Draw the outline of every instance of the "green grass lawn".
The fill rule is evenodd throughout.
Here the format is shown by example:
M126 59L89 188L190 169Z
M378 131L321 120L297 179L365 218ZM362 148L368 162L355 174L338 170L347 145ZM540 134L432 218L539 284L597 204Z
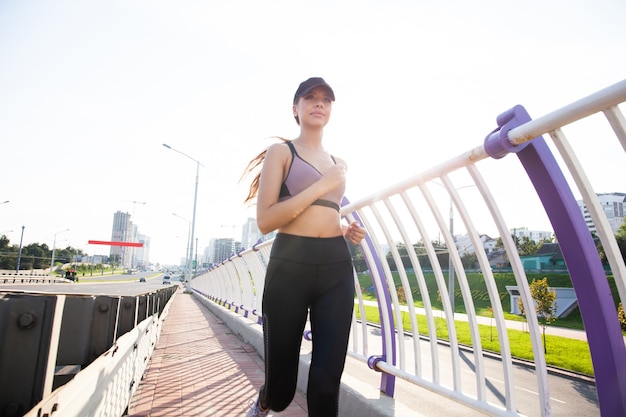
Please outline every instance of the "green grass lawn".
M547 350L546 361L548 365L592 376L594 375L590 352L587 342L550 335L546 335L546 346ZM509 348L513 357L521 359L533 361L532 346L529 333L521 331L508 329ZM481 342L483 350L497 353L501 352L496 326L478 325ZM455 326L458 342L463 345L473 346L470 332L469 323L462 321L455 321ZM441 340L448 340L448 329L444 318L435 316L437 338ZM365 306L366 314L366 320L373 323L380 324L380 320L377 306ZM428 335L427 328L426 315L416 315L421 335ZM409 312L402 312L403 326L406 331L411 331ZM357 312L357 318L361 318Z
M546 335L546 360L549 365L593 376L593 369L589 348L587 342L550 335ZM482 273L466 273L467 278L477 315L491 317L491 304ZM510 298L505 286L517 286L513 273L493 273L506 320L525 321L524 316L508 313L511 309ZM514 357L527 360L533 360L530 333L516 330L508 330L508 335L511 353ZM484 350L500 353L497 328L479 324L481 343ZM528 280L547 278L549 287L572 287L569 275L561 273L550 273L534 274L528 273ZM560 318L549 326L585 330L578 308L567 317ZM427 295L434 310L444 310L438 293L434 274L425 273L425 280L429 291ZM468 322L456 321L455 325L459 344L473 346ZM423 296L420 292L414 275L408 276L415 307L424 308ZM375 300L375 294L366 290L372 286L370 275L360 274L359 279L364 299ZM445 321L436 316L437 339L448 340L448 331ZM455 312L466 314L465 306L457 281L455 297ZM378 309L374 307L366 307L366 317L368 321L379 323ZM420 329L427 329L425 316L417 315L418 325L421 334L428 335ZM609 275L608 279L615 301L619 298L613 277ZM410 331L410 322L408 313L403 313L404 329ZM400 280L398 274L394 273L395 286L400 288ZM400 294L400 302L405 302Z

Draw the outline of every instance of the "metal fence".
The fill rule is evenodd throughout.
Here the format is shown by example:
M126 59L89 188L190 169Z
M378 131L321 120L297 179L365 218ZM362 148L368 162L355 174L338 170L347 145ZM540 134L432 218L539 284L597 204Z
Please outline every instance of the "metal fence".
M376 296L380 325L380 343L373 338L371 328L364 319L367 303L363 298L358 275L355 270L356 299L349 353L381 373L380 390L393 397L397 377L491 415L521 416L513 371L513 362L504 311L489 255L481 249L475 252L492 310L501 356L500 378L504 385L501 396L489 395L484 363L487 355L482 346L473 293L455 240L454 209L461 220L456 231L467 234L473 248L483 248L483 230L488 230L501 240L526 312L534 360L534 372L539 399L534 415L551 416L551 398L541 333L529 287L529 280L511 234L512 226L506 219L515 219L515 212L509 208L515 199L523 211L534 203L551 224L573 284L586 331L592 358L599 404L602 416L626 415L626 350L605 270L576 198L582 199L591 217L622 300L626 300L626 268L614 235L589 176L589 164L582 164L574 145L580 139L568 140L563 131L602 122L598 116L604 114L608 127L594 128L592 137L583 137L582 149L609 146L622 158L626 153L626 123L618 106L626 100L625 80L533 121L523 107L516 106L497 117L497 126L480 145L458 156L357 201L344 201L341 214L348 221L360 221L369 232L360 246ZM272 244L271 240L241 251L192 282L193 290L259 324L265 270ZM461 355L454 310L455 294L461 292L471 339L471 357ZM497 169L510 163L515 154L526 174L504 178ZM445 321L450 349L444 356L438 348L437 323L438 319ZM624 159L621 164L603 167L605 171L624 177ZM424 308L416 312L413 295L416 287ZM443 310L435 310L432 305L435 294L439 296ZM447 248L447 266L440 258L441 248ZM425 263L436 284L425 278ZM407 301L401 305L398 294L400 289ZM425 324L418 325L418 315L425 317ZM543 134L549 135L553 143L545 142ZM445 214L449 210L449 224Z
M155 347L166 311L171 303L177 287L171 287L138 296L75 295L43 294L4 291L0 293L0 339L2 343L0 350L0 408L2 416L83 416L92 415L117 417L123 414Z

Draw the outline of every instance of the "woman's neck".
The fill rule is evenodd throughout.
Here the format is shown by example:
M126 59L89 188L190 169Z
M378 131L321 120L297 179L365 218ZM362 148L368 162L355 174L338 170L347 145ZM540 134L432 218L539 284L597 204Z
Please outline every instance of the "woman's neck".
M323 129L315 130L307 130L301 129L300 135L294 140L299 144L304 147L313 150L323 150L323 146L322 142L323 136Z

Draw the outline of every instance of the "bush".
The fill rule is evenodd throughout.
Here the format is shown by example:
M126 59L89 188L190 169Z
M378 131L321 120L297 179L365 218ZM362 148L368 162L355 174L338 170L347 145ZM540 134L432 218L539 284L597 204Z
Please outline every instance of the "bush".
M623 308L622 303L619 303L618 308L618 316L620 324L622 331L626 331L626 315Z

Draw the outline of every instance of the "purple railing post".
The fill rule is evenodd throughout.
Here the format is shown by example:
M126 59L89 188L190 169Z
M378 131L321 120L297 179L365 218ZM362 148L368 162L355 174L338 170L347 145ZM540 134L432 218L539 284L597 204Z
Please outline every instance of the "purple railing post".
M573 194L559 166L543 138L538 137L518 147L511 146L508 140L508 131L531 120L530 116L522 106L517 106L500 115L497 120L499 128L488 136L485 141L485 149L491 157L500 158L509 152L516 152L522 164L534 186L552 224L573 284L586 331L593 364L601 414L606 417L615 416L626 416L626 351L616 310L607 279L590 232L587 227Z
M376 285L374 285L375 294L378 301L378 307L381 325L382 349L382 356L372 357L368 359L368 364L372 369L376 370L375 366L378 361L383 360L390 363L395 366L396 362L396 345L394 319L391 307L391 297L388 289L386 285L382 285L382 294L379 293ZM381 277L385 277L380 258L368 233L360 245L367 245L373 258L374 265L371 265L368 259L365 260L370 271L376 269ZM381 371L381 377L380 390L389 396L393 398L395 390L395 376ZM387 352L385 341L388 334L392 342L392 352ZM386 328L383 318L385 314L389 318L390 328ZM362 221L356 212L351 212L352 216L362 225ZM384 311L380 301L381 297L386 300L387 309ZM349 204L348 198L344 197L342 201L342 206Z

